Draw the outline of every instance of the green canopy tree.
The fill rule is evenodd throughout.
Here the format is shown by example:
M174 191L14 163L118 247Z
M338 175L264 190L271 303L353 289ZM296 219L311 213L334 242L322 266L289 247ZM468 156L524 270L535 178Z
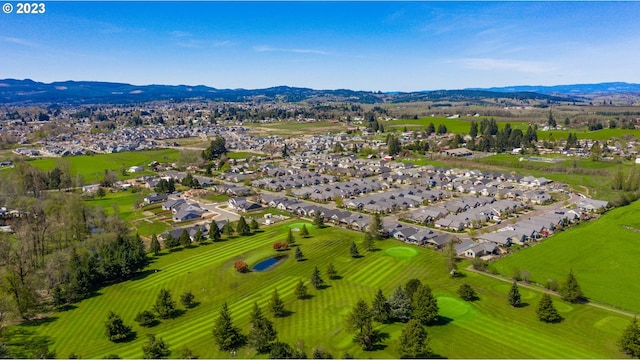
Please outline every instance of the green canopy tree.
M640 358L640 329L638 325L637 319L638 318L634 317L630 324L625 328L618 342L618 346L620 347L621 351L630 356L634 358Z
M179 242L182 246L186 248L190 246L191 244L191 239L187 231L185 230L184 229L181 233L179 240Z
M239 328L234 326L232 320L231 315L226 302L224 302L214 325L213 332L214 340L221 351L232 351L241 347L245 344L246 340Z
M192 292L189 290L187 291L181 295L180 300L182 304L185 308L191 308L195 305L194 301L195 297Z
M170 356L171 352L167 343L165 343L163 339L152 334L148 334L148 341L144 344L142 348L143 352L143 359L158 359L167 358Z
M579 284L571 269L564 284L560 287L559 292L563 300L573 303L577 303L584 302L586 299L583 294Z
M423 325L428 325L437 321L439 317L438 313L439 309L437 304L437 300L433 294L431 288L426 285L421 285L414 294L412 304L412 318L418 320Z
M542 296L537 308L536 313L540 321L548 323L552 323L561 322L562 318L554 306L550 295L545 292Z
M175 302L172 298L171 292L169 290L162 288L157 296L156 302L153 307L153 310L157 313L159 318L163 319L167 319L172 317L175 312L176 308Z
M386 323L392 319L391 308L388 302L381 289L378 290L372 302L371 313L374 321L382 323Z
M250 316L250 329L247 337L249 345L253 348L260 354L269 352L272 344L277 338L277 333L273 326L273 323L263 315L261 310L256 302Z
M468 284L466 283L462 283L464 284L461 284L457 291L458 294L463 300L468 301L472 301L477 299L477 297L476 293L472 287Z
M110 311L107 317L105 324L105 333L109 340L113 342L118 342L125 341L133 337L134 334L130 326L125 325L121 317L112 311Z
M521 303L521 296L519 290L519 288L516 281L514 281L510 289L508 296L508 300L509 304L513 307L518 307Z
M428 335L422 324L416 319L410 319L401 332L398 342L398 350L400 354L400 358L428 358L431 353L431 351L428 345Z

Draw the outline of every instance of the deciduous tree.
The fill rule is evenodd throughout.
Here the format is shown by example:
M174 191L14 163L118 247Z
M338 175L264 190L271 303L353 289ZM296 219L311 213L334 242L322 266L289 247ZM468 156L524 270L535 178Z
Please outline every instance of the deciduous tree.
M630 324L625 328L622 334L620 339L618 340L618 344L622 352L634 358L640 358L640 329L638 325L637 319L638 318L634 317Z

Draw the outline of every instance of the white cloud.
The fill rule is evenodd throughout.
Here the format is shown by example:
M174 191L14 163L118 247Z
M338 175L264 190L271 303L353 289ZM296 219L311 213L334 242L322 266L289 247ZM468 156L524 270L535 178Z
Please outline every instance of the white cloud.
M208 41L192 39L187 40L178 42L177 45L182 47L189 48L197 49L212 48L230 46L233 44L231 41Z
M10 37L0 36L0 41L6 42L19 45L30 47L34 47L38 45L38 44L29 41L24 39L14 37Z
M254 46L253 49L258 52L280 52L299 53L308 54L327 55L331 55L331 53L326 51L313 49L299 49L295 48L291 49L281 48L276 48L268 46Z
M467 69L487 71L512 71L524 73L541 74L551 73L556 70L553 66L545 62L507 59L482 58L467 58L463 59L458 59L450 61L452 63L456 63Z

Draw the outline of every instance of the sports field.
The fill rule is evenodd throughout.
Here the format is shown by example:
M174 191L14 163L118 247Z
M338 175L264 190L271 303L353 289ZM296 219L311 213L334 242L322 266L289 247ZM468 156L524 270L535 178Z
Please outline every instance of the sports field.
M158 256L140 278L104 288L95 296L76 304L76 308L58 313L34 326L24 325L9 330L22 333L20 341L50 341L59 358L74 353L84 358L100 358L114 353L124 358L142 358L141 347L149 333L162 337L174 352L173 357L179 356L176 350L186 345L200 358L228 358L231 354L216 351L211 331L222 302L227 302L236 325L247 331L249 314L255 300L264 308L276 287L292 315L274 321L280 340L293 344L302 338L308 355L314 346L323 346L337 358L348 352L358 358L396 358L399 354L394 346L403 324L376 325L378 329L389 336L379 351L365 353L351 341L353 335L345 330L345 317L360 297L370 302L379 287L388 297L394 288L415 277L431 287L438 299L442 322L427 328L434 354L451 358L620 358L615 341L630 320L621 315L583 305L567 305L555 299L556 306L565 319L563 323L551 325L539 322L534 312L540 293L522 289L523 301L529 305L515 309L508 306L506 297L510 284L473 273L453 279L448 276L443 255L434 251L410 246L391 240L376 241L377 251L367 252L361 249L362 257L355 259L348 254L351 241L361 242L362 234L336 228L317 229L307 223L311 236L305 240L296 235L296 241L308 260L298 263L292 256L267 271L239 274L233 268L233 261L243 258L250 266L276 253L271 246L274 241L284 241L292 221L267 228L254 235L191 248ZM167 320L150 329L140 327L133 320L137 312L151 308L159 289L170 288L175 298L190 289L199 304L175 319ZM104 335L104 322L110 309L116 312L138 333L135 341L119 344L110 343ZM480 300L469 303L459 299L455 292L463 281L476 288ZM328 288L314 290L308 281L315 265L320 268ZM294 297L294 288L299 279L305 280L310 288L311 299L299 300ZM325 272L328 262L333 262L340 279L328 280ZM256 356L252 350L244 348L236 354L242 358Z
M550 237L540 244L511 255L490 265L502 274L509 276L515 271L529 271L533 281L543 284L550 278L562 282L572 268L586 296L594 300L610 304L636 312L640 312L640 303L638 299L640 292L640 283L638 279L638 260L640 256L640 219L638 215L640 208L640 202L636 201L630 205L615 209L602 216L599 220L581 224L575 228Z

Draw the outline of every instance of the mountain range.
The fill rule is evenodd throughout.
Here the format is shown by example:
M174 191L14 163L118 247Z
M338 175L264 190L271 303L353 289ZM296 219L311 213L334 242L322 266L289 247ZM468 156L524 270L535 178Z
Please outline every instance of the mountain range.
M467 101L485 99L508 98L522 100L527 99L549 101L584 101L589 95L598 94L627 93L640 93L640 84L632 84L619 82L613 83L587 84L548 86L518 86L495 88L474 88L458 90L445 90L386 93L343 89L331 90L320 90L283 86L260 89L221 89L200 85L196 86L178 85L145 85L141 86L121 83L82 81L69 81L46 83L30 80L2 79L0 83L0 103L58 103L81 104L110 103L130 103L163 100L183 100L196 98L230 102L250 101L279 101L286 102L309 101L332 101L366 103L371 104L389 102L425 101Z

